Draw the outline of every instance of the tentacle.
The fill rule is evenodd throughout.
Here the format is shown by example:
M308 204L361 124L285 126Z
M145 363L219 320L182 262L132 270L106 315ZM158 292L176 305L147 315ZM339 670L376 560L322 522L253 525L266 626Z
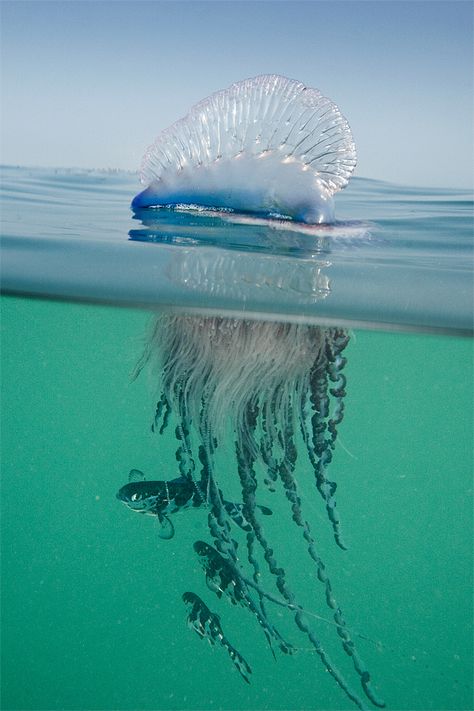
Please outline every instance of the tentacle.
M192 420L187 410L183 389L180 387L177 397L179 420L175 433L180 444L176 452L176 456L181 474L193 482L196 497L203 505L207 505L207 475L202 471L200 481L197 477L195 461L192 452L192 447L190 435L190 429Z
M366 708L361 699L350 688L342 675L332 662L320 642L311 629L301 608L297 604L293 593L287 583L284 569L278 566L272 550L265 537L263 528L257 518L256 511L255 493L257 484L251 453L244 438L238 432L236 448L239 475L241 483L244 506L244 514L249 522L262 549L270 572L276 579L276 585L283 598L292 606L296 608L295 621L299 629L306 634L312 645L318 654L324 666L348 697L361 709ZM249 403L247 410L243 429L247 433L255 431L257 416L257 408L255 404Z
M171 407L169 402L163 391L162 391L160 398L157 403L153 422L151 426L152 432L155 432L158 427L159 429L159 434L162 435L164 431L168 424L171 411Z
M203 399L200 422L200 432L203 443L199 449L199 458L203 467L201 481L206 479L208 483L208 494L211 507L210 513L208 518L210 531L218 550L232 561L234 573L244 592L246 603L263 629L273 654L271 638L276 640L281 650L288 654L292 649L292 645L285 641L268 619L263 600L263 592L259 585L260 571L257 559L254 552L255 536L250 526L248 526L246 539L248 559L253 571L254 586L259 598L259 607L256 606L248 591L240 573L238 561L237 542L232 538L228 512L222 499L222 495L213 472L213 454L216 444L212 435L212 430L207 420L207 411L205 397Z
M328 423L328 429L331 435L331 443L333 447L337 437L337 429L343 419L345 406L344 401L346 394L346 379L342 372L348 360L340 354L346 347L350 339L349 335L346 331L334 328L331 332L331 337L326 339L326 352L328 359L328 372L330 379L334 384L334 387L330 389L330 393L335 399L335 406L333 414Z
M360 679L365 693L371 702L378 707L385 707L384 702L379 700L369 686L370 676L356 649L346 624L342 611L337 602L333 592L331 583L323 562L317 551L315 539L313 537L308 523L303 517L300 498L298 494L296 481L294 475L297 454L293 436L293 429L290 415L284 433L286 456L279 471L286 495L291 505L293 519L297 525L303 529L303 534L311 558L315 564L318 578L325 588L326 603L333 612L338 634L342 641L342 646L344 650L352 660L354 668Z
M312 405L313 414L311 418L311 436L307 425L306 406L306 401L301 402L301 415L300 420L302 433L315 474L317 489L325 502L327 514L332 525L336 543L343 549L347 548L342 538L339 515L336 508L336 500L335 495L337 484L326 477L326 470L332 459L332 449L336 435L337 418L343 410L342 405L343 390L339 402L339 410L335 420L329 418L329 394L328 355L332 364L334 358L327 345L331 340L330 334L326 338L326 351L318 356L311 370L309 381L310 391L310 401ZM330 437L326 437L326 432L329 428ZM327 423L331 422L331 430Z
M220 554L216 549L202 541L196 541L194 545L195 550L199 556L206 574L206 580L210 589L220 597L225 594L234 605L239 605L247 609L256 617L257 621L263 629L272 650L271 639L275 640L280 648L285 653L292 653L297 650L286 641L275 627L269 620L266 613L255 604L249 589L256 591L261 601L264 597L280 606L287 608L287 604L264 591L259 584L243 576L239 565L234 563Z
M295 331L284 327L255 329L253 322L238 324L221 319L195 320L191 317L170 317L156 326L151 343L139 367L163 345L164 357L161 361L163 392L157 405L153 429L165 430L172 408L177 417L176 436L179 444L176 455L180 473L193 482L196 492L208 506L209 528L218 552L231 564L236 581L245 592L245 603L262 626L269 642L282 639L269 620L265 606L267 600L290 609L299 630L306 635L327 670L348 697L361 709L366 707L330 659L307 620L308 615L296 601L295 596L265 537L256 500L257 479L254 465L259 457L265 464L267 484L271 490L280 479L291 506L293 518L300 527L324 590L343 649L350 656L365 693L374 704L382 706L370 688L370 677L356 651L307 522L304 518L293 474L296 458L292 405L297 407L302 434L315 474L317 488L324 501L337 543L344 548L335 498L336 484L327 478L338 429L344 415L345 379L342 371L347 360L341 354L350 338L344 330L304 327ZM247 578L238 555L238 536L215 474L214 453L226 425L220 415L227 403L231 403L232 428L235 433L238 471L242 492L242 513L250 568ZM275 597L263 590L260 583L260 554L260 550L281 597ZM284 339L286 347L284 361L274 357ZM193 453L193 430L198 435L199 449ZM297 358L291 358L293 337L297 346ZM228 366L228 357L235 352L232 370ZM286 363L300 364L288 373ZM209 337L201 340L202 328ZM318 352L312 366L314 348Z
M255 554L255 536L251 528L246 532L247 554L248 560L253 569L253 580L257 587L260 613L258 615L267 620L267 615L264 601L264 597L258 589L260 582L261 573L258 561ZM264 629L270 648L274 657L275 657L274 651L272 645L271 638L266 629Z
M219 550L233 560L236 566L238 561L237 542L232 538L228 511L222 499L222 495L214 477L212 460L214 450L217 444L213 437L207 418L206 402L203 397L200 416L200 431L202 442L199 447L199 460L202 466L199 488L202 494L205 495L210 507L208 519L211 533ZM256 607L251 597L243 587L246 606L250 609L263 629L273 653L270 637L278 635L267 619L261 598L260 612ZM247 535L247 540L249 560L254 568L254 579L257 584L259 572L257 560L253 558L251 538L252 534L250 530ZM189 452L189 431L182 421L186 419L182 415L181 420L182 424L180 434L180 438ZM285 651L291 647L282 640L282 647ZM181 397L181 405L183 411L185 406Z
M257 592L260 597L280 607L294 611L298 610L327 624L337 627L339 625L334 620L330 620L295 604L291 604L263 589L260 584L242 574L240 567L223 556L213 547L202 541L195 541L194 548L199 557L206 574L206 580L210 589L220 598L224 593L233 604L238 604L249 608L248 600L253 601L248 591L253 590ZM364 635L352 633L356 636L376 644ZM286 642L286 647L291 647L291 652L298 650ZM277 633L278 638L282 640L281 636Z
M269 478L264 480L270 490L274 490L272 482L276 481L277 473L277 463L273 456L272 447L272 442L268 425L265 407L262 417L262 434L260 442L260 452L266 465ZM258 560L255 554L255 535L251 526L248 526L246 537L248 560L253 569L253 580L256 586L258 593L260 610L263 617L267 618L263 594L260 590L260 581L261 573ZM271 640L267 632L266 633L268 642L274 656ZM289 651L287 644L280 648L285 652Z
M237 548L237 543L232 537L230 519L223 502L221 493L218 486L213 473L212 453L213 448L200 443L198 455L202 466L201 481L207 481L207 498L209 505L208 523L210 532L215 542L217 549L236 563L238 559Z
M269 490L275 492L274 484L278 478L278 463L274 453L274 443L276 439L275 423L278 421L274 416L276 410L277 388L272 392L269 402L264 403L261 409L260 419L262 432L260 440L260 453L266 468L267 476L264 481Z

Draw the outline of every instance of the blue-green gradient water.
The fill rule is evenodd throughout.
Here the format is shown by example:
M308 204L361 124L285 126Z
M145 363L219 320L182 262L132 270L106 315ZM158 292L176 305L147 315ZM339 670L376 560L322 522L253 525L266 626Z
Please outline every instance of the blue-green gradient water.
M132 287L140 290L140 272L112 293L113 275L148 261L153 249L183 250L183 224L156 242L156 225L143 241L129 239L128 229L151 229L131 221L127 205L133 194L134 176L98 174L59 174L12 169L6 172L2 317L2 555L1 678L3 711L197 709L302 711L353 708L283 609L272 612L298 649L294 655L272 654L254 616L209 592L192 547L195 539L209 539L204 511L184 511L175 516L176 537L161 541L153 518L136 516L114 497L135 467L160 480L178 476L173 423L161 436L149 430L156 404L157 381L147 375L131 380L154 310L167 308L158 278L155 296L149 290L136 300ZM467 196L418 193L366 181L341 201L340 219L372 222L371 233L383 231L381 246L367 243L360 253L355 236L346 239L345 252L333 246L333 265L323 265L330 282L328 291L302 292L306 277L298 272L296 296L270 283L270 295L246 305L256 312L294 318L301 299L307 318L317 323L318 312L354 325L346 352L347 398L330 474L338 483L338 508L349 550L337 549L304 455L299 460L296 478L336 594L378 692L391 710L473 710L473 491L473 341L458 334L469 331L468 292ZM302 539L283 496L262 491L259 502L273 508L269 537L278 557L287 561L309 613L329 617ZM244 684L222 647L212 647L185 626L186 611L180 597L185 590L196 590L220 616L225 633L253 668L251 685ZM354 309L342 297L333 314L329 303L345 275L367 267L385 274L391 312L385 323L369 309L377 293L362 294ZM436 259L442 294L465 290L453 297L452 308L465 308L453 324L449 305L428 311L414 302L418 288L436 283ZM316 631L349 678L350 666L327 622L312 618ZM235 491L235 452L230 438L219 455L221 487ZM177 302L190 308L208 307L213 294L188 292L170 269ZM246 255L249 237L233 226L229 238L239 243L232 251ZM396 275L411 286L410 297L395 303ZM47 272L48 253L56 266L64 258L62 274ZM73 243L81 261L70 264L66 258ZM327 246L312 259L328 262ZM239 289L227 305L236 313ZM133 248L148 251L134 263ZM210 247L197 241L193 255ZM384 264L383 243L392 257Z

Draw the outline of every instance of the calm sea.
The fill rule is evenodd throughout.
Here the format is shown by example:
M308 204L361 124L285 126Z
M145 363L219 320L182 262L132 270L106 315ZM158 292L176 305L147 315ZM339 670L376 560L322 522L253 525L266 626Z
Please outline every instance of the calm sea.
M153 313L171 308L274 320L343 325L348 328L346 409L329 475L338 482L338 508L349 550L337 548L303 456L297 472L325 564L349 626L379 694L392 711L468 711L473 709L473 491L472 204L469 192L411 188L355 178L337 201L338 225L299 232L243 216L189 212L150 211L132 217L128 204L139 188L135 175L113 172L3 168L2 343L2 471L1 512L2 554L1 678L3 711L146 710L306 711L353 708L284 610L273 609L298 651L273 657L255 617L209 591L192 547L195 540L208 537L205 512L197 509L176 514L174 539L160 540L154 518L137 516L115 498L133 467L158 480L178 476L173 425L160 437L149 429L156 403L154 381L145 375L131 381ZM306 548L282 494L262 490L260 501L274 510L271 542L277 556L290 558L309 615L329 616L322 591L315 586ZM252 667L251 684L245 685L222 646L210 646L186 626L186 610L180 597L185 590L196 590L219 615L226 635ZM332 641L336 634L328 623L313 617L317 634L355 686L347 656ZM223 489L236 472L231 441L219 478Z

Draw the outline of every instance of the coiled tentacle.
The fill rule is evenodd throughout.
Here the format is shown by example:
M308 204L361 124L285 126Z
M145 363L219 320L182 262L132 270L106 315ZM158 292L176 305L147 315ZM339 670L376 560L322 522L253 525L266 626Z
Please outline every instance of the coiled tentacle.
M343 549L347 548L342 537L339 515L336 508L336 500L335 496L337 484L327 478L327 469L332 459L332 451L337 435L337 426L342 420L344 410L343 399L345 394L341 371L345 363L339 354L345 346L348 340L340 339L336 354L331 350L332 334L330 330L326 337L326 344L323 354L316 359L310 373L309 379L310 397L313 413L311 419L311 435L307 423L305 395L301 403L301 414L300 418L301 430L315 474L317 489L325 502L327 514L332 526L336 543ZM330 415L330 401L329 394L336 396L336 409L332 419ZM330 391L328 383L330 377L336 378L337 386ZM329 431L329 438L325 435ZM340 358L336 363L335 358Z
M385 703L377 698L369 685L370 675L358 653L349 632L341 609L338 604L334 595L331 583L324 564L317 550L316 542L311 532L308 522L304 519L301 506L301 500L298 493L294 472L297 454L294 442L290 408L287 425L284 431L284 443L286 456L281 465L279 472L286 496L291 505L292 517L296 524L303 529L303 536L307 544L308 553L315 564L318 579L325 587L326 604L332 612L338 634L341 639L343 649L352 660L356 672L359 676L365 693L372 703L379 707L384 707Z
M160 435L162 435L168 424L171 411L171 407L167 398L164 393L162 393L157 403L153 422L150 429L154 432L158 429Z
M263 406L261 412L261 428L262 432L260 440L260 453L263 461L266 467L266 476L264 481L269 490L275 492L274 484L277 480L278 476L277 472L278 468L278 464L273 452L275 437L274 426L272 426L275 421L273 414L275 410L276 391L270 401Z
M320 641L311 629L304 615L302 608L298 605L292 592L287 583L284 569L278 565L273 552L265 537L263 529L256 515L256 505L255 494L257 487L257 481L252 462L252 455L247 445L246 437L237 436L236 449L239 475L241 483L244 506L243 510L246 518L250 524L261 547L270 572L276 579L276 585L280 593L290 606L296 609L295 616L295 621L299 629L306 634L311 643L327 670L350 699L361 709L366 708L362 701L356 693L352 691L339 670L335 666L322 646ZM249 403L246 414L245 432L249 433L255 430L257 418L257 409L255 404Z
M331 329L330 336L326 341L326 353L328 360L328 373L331 381L334 385L329 391L331 395L335 398L335 404L334 411L328 423L328 430L331 435L331 445L333 448L337 437L337 429L343 419L345 408L344 399L346 395L346 378L342 372L348 360L341 354L348 344L350 339L349 335L346 331L339 329Z
M208 476L207 472L202 472L200 481L197 479L195 462L193 456L190 435L190 429L192 424L192 420L187 410L186 403L182 387L178 382L176 386L178 389L176 400L177 400L179 420L176 428L175 435L179 442L179 446L176 452L176 458L178 462L181 475L191 480L197 495L201 502L207 505L207 498Z
M263 593L258 584L258 562L253 556L253 540L249 558L254 570L255 589L258 595L260 604L258 609L247 588L247 581L243 579L240 573L239 560L237 549L237 542L231 537L231 528L226 510L223 504L221 495L212 472L211 454L207 451L205 446L199 445L199 458L203 467L203 477L209 477L209 495L210 509L208 517L209 530L214 539L216 547L222 554L228 558L232 574L225 576L237 586L238 598L253 614L262 628L273 654L271 639L273 638L278 644L281 650L286 653L291 652L292 646L285 641L268 619L263 602ZM214 592L224 592L219 585L217 590L213 586Z

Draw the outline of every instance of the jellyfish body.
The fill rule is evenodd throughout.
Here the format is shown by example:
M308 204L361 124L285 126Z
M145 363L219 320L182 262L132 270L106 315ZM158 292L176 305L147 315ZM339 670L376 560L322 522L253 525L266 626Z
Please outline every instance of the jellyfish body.
M361 659L334 592L304 507L295 471L298 454L306 460L305 470L322 502L338 546L345 548L335 498L336 488L328 473L344 408L346 379L343 372L346 361L343 352L350 338L345 330L300 323L284 323L235 318L167 313L156 318L138 372L147 362L155 365L161 388L153 428L163 433L173 421L177 443L176 458L180 475L191 482L207 510L209 535L213 545L201 541L194 544L212 591L251 611L270 644L289 654L294 649L273 623L272 610L284 608L337 684L358 708L365 708L364 700L330 658L265 532L264 510L259 503L266 493L280 491L307 554L342 650L348 656L364 696L376 706L384 706L370 686L370 675ZM310 222L326 222L333 219L332 194L345 185L356 162L351 130L335 105L315 90L305 88L302 84L272 75L242 82L199 103L188 116L163 133L146 153L141 178L151 184L133 200L133 207L176 206L182 202L267 215L276 214ZM227 492L237 484L240 494L239 508L243 521L237 527L225 501L236 499ZM229 441L233 442L233 463L224 470L217 466L217 454Z
M349 126L336 105L317 90L305 87L302 83L275 75L265 75L234 84L227 89L216 93L194 106L188 115L160 134L153 145L147 150L141 167L141 181L149 186L133 200L132 208L166 205L192 204L269 216L282 215L307 223L326 223L334 220L333 194L345 186L356 163L356 153Z

